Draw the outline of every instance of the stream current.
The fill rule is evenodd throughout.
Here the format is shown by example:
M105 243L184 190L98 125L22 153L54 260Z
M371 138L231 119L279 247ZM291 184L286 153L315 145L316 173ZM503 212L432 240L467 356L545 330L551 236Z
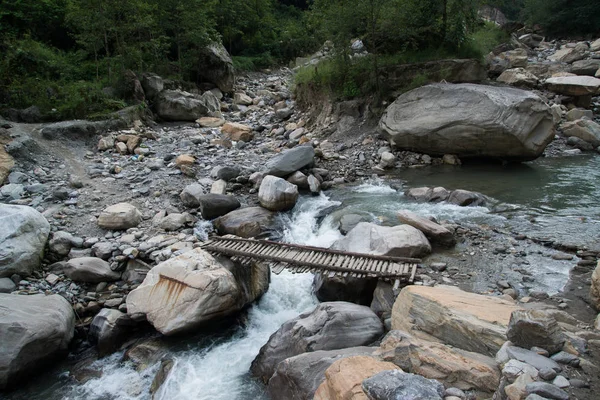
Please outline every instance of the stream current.
M337 222L342 213L353 212L368 215L371 219L386 223L400 207L443 220L505 227L528 235L579 243L598 248L600 235L600 156L581 156L577 157L544 159L524 165L503 167L492 166L434 167L404 170L384 181L376 179L359 185L335 189L317 197L302 197L293 211L283 217L282 242L328 247L340 237ZM155 399L268 399L265 388L249 376L249 367L260 348L284 322L314 307L318 303L311 290L313 276L309 274L291 274L284 271L281 275L273 275L269 291L231 326L207 332L181 340L169 350L175 362L172 372ZM149 388L158 364L139 374L130 363L121 361L123 352L95 361L92 368L102 372L101 376L81 384L73 384L64 365L59 365L28 386L8 395L8 399L87 399L91 400L134 399L150 399ZM411 187L427 185L479 191L499 201L493 208L415 203L407 200L400 189L401 184ZM544 280L544 273L537 277L543 284L552 286L549 291L559 291L567 282L569 270L545 271L553 278Z

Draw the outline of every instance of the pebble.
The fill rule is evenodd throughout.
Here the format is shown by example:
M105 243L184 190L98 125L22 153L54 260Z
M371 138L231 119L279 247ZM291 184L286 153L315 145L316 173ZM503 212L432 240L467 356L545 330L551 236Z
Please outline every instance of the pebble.
M444 395L446 396L446 400L449 397L453 397L461 399L465 399L467 397L466 396L465 392L460 389L452 387L447 389L446 388Z

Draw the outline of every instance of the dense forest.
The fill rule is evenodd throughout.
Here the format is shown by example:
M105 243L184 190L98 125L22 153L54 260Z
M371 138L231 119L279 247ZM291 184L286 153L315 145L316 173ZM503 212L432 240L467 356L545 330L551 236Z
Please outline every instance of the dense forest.
M483 3L497 7L511 20L539 26L546 34L555 36L596 34L600 29L600 16L596 0L277 0L174 0L170 1L152 0L2 0L0 11L0 107L25 108L35 103L48 118L57 119L98 116L126 105L119 90L126 69L137 73L151 71L171 79L193 81L198 51L211 41L221 41L233 57L235 67L241 71L285 64L297 57L316 51L327 40L331 40L341 61L332 66L332 76L343 84L348 83L347 47L353 38L360 38L373 56L367 62L377 68L377 63L409 61L413 59L452 56L480 57L504 36L498 28L481 25L476 12Z

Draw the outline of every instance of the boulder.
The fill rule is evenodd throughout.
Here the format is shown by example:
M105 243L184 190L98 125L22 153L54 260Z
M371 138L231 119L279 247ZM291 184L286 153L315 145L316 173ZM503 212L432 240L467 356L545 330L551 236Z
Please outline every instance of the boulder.
M258 193L258 199L262 207L272 211L286 211L291 209L294 207L299 196L298 187L281 178L267 174L262 181Z
M487 200L486 196L485 196L480 193L459 189L458 189L451 192L447 200L449 203L454 204L460 206L483 206L486 204Z
M68 255L72 247L82 247L84 241L80 238L76 238L68 232L62 231L53 232L51 239L48 242L48 247L51 252L58 255L63 256Z
M512 359L520 361L530 365L540 371L547 369L557 372L561 372L562 369L558 363L547 357L541 355L536 352L515 346L508 345L504 347L506 354L507 360L500 360L498 355L496 358L500 361L507 361ZM501 352L498 353L500 356Z
M227 139L234 141L239 141L248 142L252 140L254 136L252 132L252 128L246 125L238 123L228 122L221 127L221 131Z
M333 363L325 372L325 380L319 387L315 393L314 400L335 400L342 399L353 400L366 399L366 396L362 389L362 382L366 379L382 371L395 370L401 369L392 363L379 361L372 357L366 356L356 356L341 359Z
M345 235L349 232L361 222L368 222L372 220L372 216L367 214L359 214L352 213L348 214L345 214L340 218L339 223L339 229L341 233Z
M600 87L600 79L594 77L584 76L563 76L559 77L553 77L546 80L545 83L549 91L568 96L593 96L599 93Z
M509 87L497 87L469 84L433 84L416 89L402 95L388 107L381 118L379 125L392 145L400 149L437 155L454 154L460 158L479 157L489 157L514 160L531 160L539 157L554 137L554 125L551 110L539 96L531 92Z
M567 45L563 46L552 55L547 58L551 61L556 61L565 63L570 64L576 61L584 59L589 47L583 43L579 43L573 46Z
M276 226L275 213L260 207L249 207L245 208L239 209L230 212L214 220L213 223L218 233L222 235L231 234L245 238L249 238L258 237L265 233L275 229Z
M6 277L2 278L0 278L0 293L10 293L16 289L16 285L10 278Z
M562 125L563 133L568 137L574 136L579 138L589 143L593 146L596 147L600 146L600 125L594 121L587 119L581 119L570 122L567 122Z
M39 268L50 229L50 225L43 215L31 207L14 205L0 204L0 277L8 277L14 274L18 274L22 276L30 276L34 269Z
M220 110L220 104L212 92L206 92L201 95L197 95L187 92L179 90L163 90L157 97L154 106L159 117L166 120L175 121L195 121L201 117L206 116L210 116L210 114Z
M315 152L313 147L308 145L300 146L284 151L271 159L267 162L263 171L267 175L272 175L278 177L285 177L304 167L311 165L314 161Z
M129 124L125 115L118 115L113 114L116 118L99 121L78 120L64 121L57 122L45 125L40 131L43 137L48 140L55 140L63 138L75 138L79 140L90 139L103 132L109 130L117 130L126 128Z
M89 335L91 342L96 344L98 351L100 357L110 354L116 350L127 337L127 335L136 324L129 315L117 310L104 308L93 318L89 331Z
M380 318L385 319L390 317L394 302L396 298L396 294L394 292L392 284L389 282L378 280L377 285L373 293L373 299L371 303L370 307Z
M97 220L97 223L100 228L111 230L124 230L138 226L142 220L142 214L136 207L129 203L117 203L119 204L112 205L104 209L99 216Z
M542 382L533 382L526 385L527 395L536 394L542 397L542 398L560 400L569 400L570 398L569 394L563 390L556 386L550 383Z
M424 233L431 243L438 244L443 246L452 247L457 243L452 232L440 225L428 219L421 217L414 213L408 210L400 210L397 214L399 220L404 224L410 225Z
M4 145L0 141L0 185L2 185L8 176L10 172L14 166L14 160L11 155L6 152Z
M492 52L486 58L486 62L491 73L497 76L507 69L524 68L528 66L528 55L526 50L519 48L520 49L511 50L494 55Z
M592 301L592 305L598 310L600 311L600 260L592 274L591 278L590 297Z
M337 274L330 278L327 274L315 274L313 282L314 292L318 300L322 302L337 301L343 301L363 305L370 306L373 299L373 294L378 282L378 278L356 278L348 276L344 277Z
M237 93L234 93L233 102L234 104L248 106L253 104L252 98L244 93L239 92L235 92Z
M63 271L66 276L75 281L90 283L96 283L120 280L120 273L111 270L109 263L97 257L82 257L80 258L75 258L68 261Z
M155 74L149 73L144 73L142 76L141 84L145 94L147 98L151 100L155 99L158 94L163 91L164 87L164 83L163 79L159 76Z
M514 345L525 348L538 347L546 350L551 354L557 353L562 349L566 338L559 327L556 320L551 313L544 310L517 310L512 313L507 332L507 337Z
M317 389L325 378L325 371L336 361L344 358L362 355L370 355L377 348L367 347L355 347L343 349L326 351L321 350L302 354L288 358L278 364L274 373L268 384L268 390L270 397L274 400L287 400L291 399L302 400L312 400Z
M435 380L425 378L421 376L409 373L405 373L400 370L387 370L379 373L365 380L362 385L364 391L370 400L442 400L444 397L444 386Z
M199 208L203 218L206 220L210 220L224 215L234 210L238 209L241 205L235 196L210 193L205 195L198 196L197 200L199 204L198 208Z
M400 225L392 227L380 226L372 223L364 222L360 222L343 238L335 242L332 246L333 249L351 252L402 257L419 257L427 255L431 252L431 245L423 233L414 227L407 225Z
M268 289L269 275L269 268L262 264L254 264L249 268L237 264L220 262L203 250L196 248L159 264L150 270L141 285L129 293L126 301L128 314L143 314L158 331L165 335L170 335L193 330L202 325L238 311L262 295ZM241 282L241 276L248 280Z
M200 50L196 72L200 82L208 82L213 84L224 93L229 93L233 91L235 81L235 77L233 63L229 54L223 45L219 42L214 42Z
M520 308L513 302L495 297L480 295L463 291L455 287L445 286L430 287L420 286L409 286L402 289L394 304L392 315L392 328L396 330L403 330L415 336L427 339L432 336L446 343L465 350L494 356L507 339L506 333L512 312Z
M595 76L596 72L600 69L600 59L589 59L577 61L572 64L571 71L573 74L580 75Z
M474 390L489 393L495 392L500 382L501 375L496 362L493 358L477 353L454 348L441 343L419 339L401 331L393 330L386 335L382 342L380 348L373 354L383 360L391 362L398 366L404 371L418 374L431 379L436 379L450 387L456 387L463 390Z
M590 51L595 52L596 52L600 51L600 38L598 39L597 39L590 44Z
M69 344L74 334L75 316L69 302L59 295L32 295L28 296L5 294L0 294L0 350L0 390L16 385L20 380L33 377L36 371L44 367L61 355L66 355Z
M593 118L593 111L580 108L575 108L570 110L566 113L566 117L568 121L575 121L581 119L588 119L592 120Z
M199 198L205 194L205 191L203 186L197 183L195 183L186 186L180 194L180 198L186 207L195 208L199 206L200 204Z
M350 347L368 345L381 336L383 332L383 326L380 320L368 307L342 302L320 303L315 309L284 323L268 340L252 363L251 368L251 373L266 383L274 373L278 363L286 359L304 353L319 350L332 350Z
M509 69L504 71L497 79L498 82L504 83L512 86L532 88L538 84L538 78L530 72L522 68L517 68L513 69Z

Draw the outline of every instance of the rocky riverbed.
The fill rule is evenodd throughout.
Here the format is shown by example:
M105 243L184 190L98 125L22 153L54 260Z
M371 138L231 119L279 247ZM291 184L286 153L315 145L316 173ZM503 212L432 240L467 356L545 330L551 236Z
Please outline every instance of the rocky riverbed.
M497 141L492 153L481 152L475 139L462 154L455 138L447 155L436 146L430 155L421 153L422 124L403 124L402 104L422 91L448 105L444 85L427 86L402 96L391 106L378 131L373 120L349 103L323 120L298 106L289 88L293 72L285 69L239 77L233 97L216 90L195 94L161 86L158 76L140 83L163 119L190 119L195 122L161 122L139 119L126 129L110 130L80 121L41 125L0 121L2 176L1 199L0 330L7 339L0 346L0 387L13 389L8 398L74 398L85 393L87 398L130 398L208 396L191 390L185 380L198 364L176 346L200 335L204 347L194 347L203 362L224 363L228 351L209 352L211 338L224 345L245 344L235 377L235 398L260 398L346 398L348 393L382 399L415 387L430 398L511 398L592 399L599 388L600 334L596 313L600 268L592 275L600 254L596 213L567 216L582 219L589 241L534 226L536 217L478 188L434 183L430 186L408 185L402 173L447 167L466 170L472 156L498 159L585 157L581 163L597 161L598 97L574 92L595 82L554 82L551 86L534 84L535 93L501 86L449 85L461 102L454 111L440 114L417 104L411 114L440 116L426 131L442 137L461 134L446 130L470 103L486 97L479 114L507 112L509 120L527 120L531 124L505 128L501 118L490 125L478 114L461 121L466 132L507 129L512 136ZM317 306L309 285L313 277L271 278L268 266L258 263L248 267L206 254L198 247L213 232L249 237L263 237L348 250L425 258L414 285L395 292L391 283L315 278L314 291L321 304ZM518 68L579 71L575 61L595 60L599 50L594 44L541 44L497 54L490 64L492 75ZM114 377L95 360L99 357L118 365L121 357L134 366L139 387L86 393L87 386ZM46 380L70 370L61 380L72 392L32 385L26 374L69 353L70 361L46 372ZM295 284L300 288L289 308L277 309L272 303L281 302ZM361 185L376 206L347 195ZM257 320L268 326L252 337ZM11 323L19 327L20 335L9 334ZM234 327L246 326L242 341ZM506 77L498 81L522 87L521 80L507 82ZM384 204L391 204L394 212L385 216ZM34 337L29 343L17 340L26 334ZM592 181L586 193L599 193ZM578 56L552 60L562 53ZM512 149L517 137L523 147ZM528 218L528 224L511 221Z

